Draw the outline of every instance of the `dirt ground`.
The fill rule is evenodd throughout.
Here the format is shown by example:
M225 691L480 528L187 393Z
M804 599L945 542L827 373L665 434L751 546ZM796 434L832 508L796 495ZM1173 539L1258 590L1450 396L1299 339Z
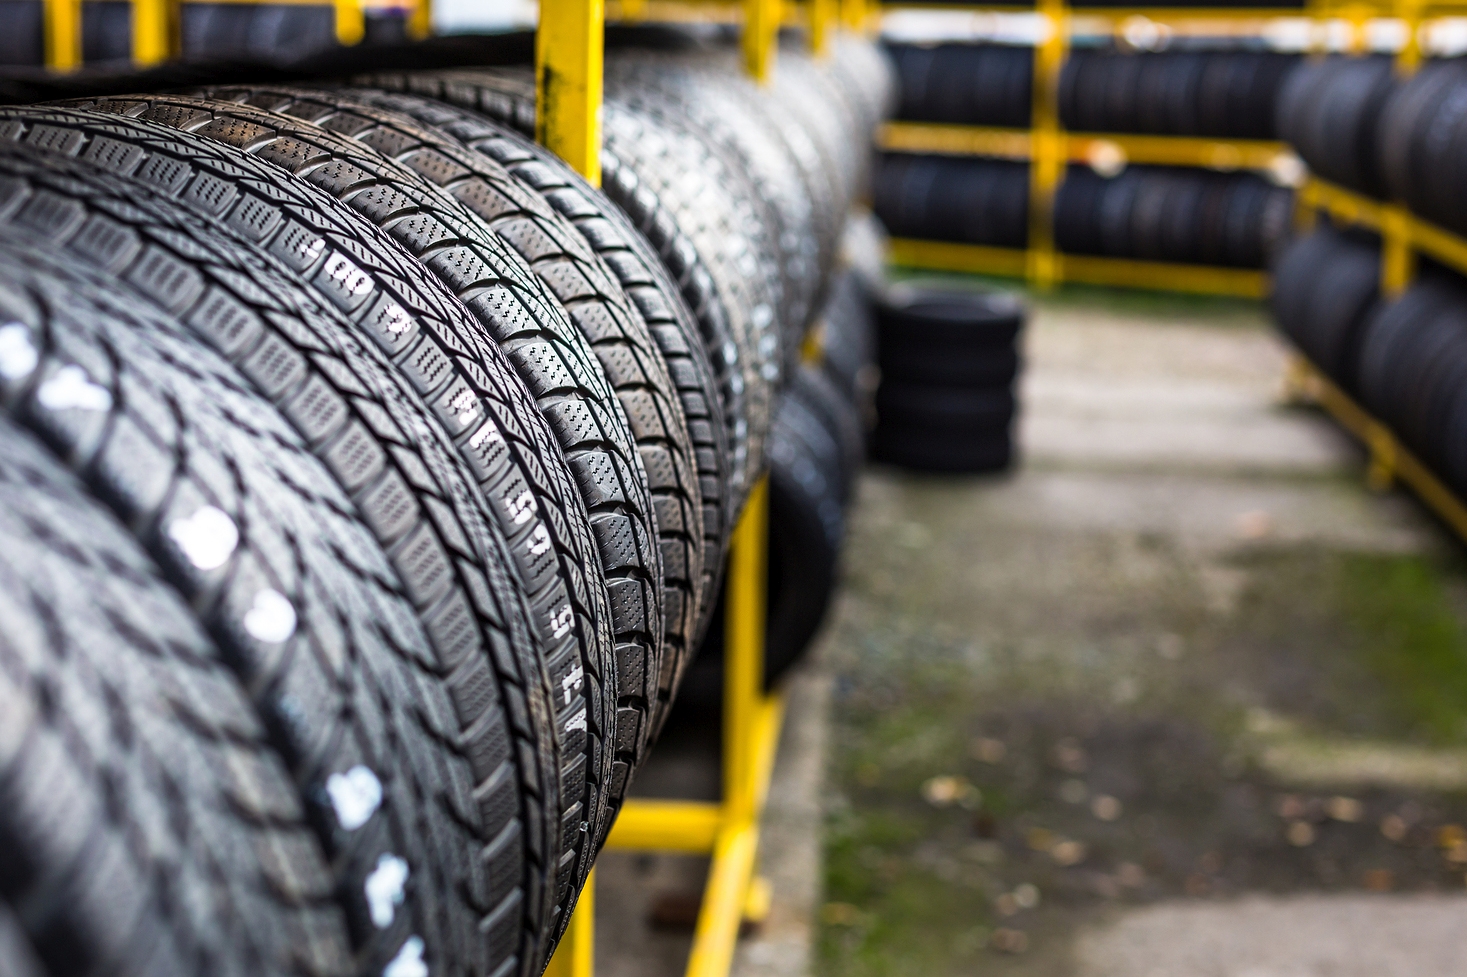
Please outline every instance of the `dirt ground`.
M1316 412L1280 403L1285 354L1256 307L1203 301L1119 298L1083 291L1037 302L1026 338L1022 468L1003 478L932 478L873 468L862 483L839 606L820 657L834 681L817 972L828 975L1025 975L1029 977L1336 977L1467 973L1467 630L1467 571L1460 548L1407 497L1366 493L1358 450Z

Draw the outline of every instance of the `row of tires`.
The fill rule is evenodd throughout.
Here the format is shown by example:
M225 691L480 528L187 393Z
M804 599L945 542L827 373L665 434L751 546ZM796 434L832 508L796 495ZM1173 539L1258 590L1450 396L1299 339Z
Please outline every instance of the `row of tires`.
M1463 193L1463 160L1467 145L1467 62L1460 58L1432 60L1407 79L1396 75L1388 58L1335 58L1312 64L1292 77L1280 102L1280 130L1316 175L1373 197L1402 201L1418 214L1460 233L1467 233L1467 193Z
M1074 166L1056 193L1053 222L1058 249L1070 253L1254 268L1264 268L1290 232L1293 193L1248 173L1225 174L1187 168L1129 167L1116 177L1102 177L1087 167ZM1027 163L953 157L888 154L880 159L874 183L875 209L894 236L1006 247L1024 247L1028 237L1029 172Z
M1385 301L1378 291L1379 243L1361 235L1324 227L1292 244L1276 269L1272 310L1279 328L1320 369L1387 426L1456 493L1467 492L1467 330L1467 285L1459 275L1437 268L1427 268L1401 296Z
M0 971L7 974L534 975L544 966L624 795L714 617L728 536L754 482L769 468L796 472L820 451L817 427L786 419L785 391L823 382L851 418L861 409L838 378L864 371L859 337L811 381L799 357L812 325L825 319L832 336L862 332L835 274L846 212L866 180L864 147L891 102L890 72L875 46L843 35L821 64L787 49L769 90L744 79L735 50L617 52L608 59L601 191L526 138L535 114L530 66L378 74L341 86L229 86L0 108L0 595Z
M1140 133L1262 139L1275 139L1276 102L1285 77L1299 64L1298 56L1256 51L1192 51L1129 53L1111 50L1076 50L1068 56L1061 75L1058 105L1062 124L1071 131ZM933 45L889 44L902 89L898 115L902 120L1029 128L1032 110L1033 48L989 43L946 43Z
M183 56L191 59L230 58L293 61L336 45L335 12L331 5L225 3L185 3L178 8L179 41ZM132 0L88 0L81 4L82 59L87 65L120 65L132 58ZM0 0L0 21L8 28L0 37L0 66L41 66L44 62L45 11L41 0ZM400 16L369 16L366 21L369 41L401 40L404 22Z

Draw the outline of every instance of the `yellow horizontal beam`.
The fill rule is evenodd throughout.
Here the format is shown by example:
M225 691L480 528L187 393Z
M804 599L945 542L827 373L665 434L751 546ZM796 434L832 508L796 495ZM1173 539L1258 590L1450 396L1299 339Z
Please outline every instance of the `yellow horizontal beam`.
M612 850L662 850L706 855L713 850L722 820L722 809L717 803L670 800L632 799L625 803L608 836L605 847Z
M1222 139L1117 133L1061 133L1064 156L1072 163L1094 163L1102 159L1123 164L1195 166L1221 170L1269 169L1290 149L1283 143L1274 141ZM879 146L887 151L980 156L1020 160L1030 159L1034 140L1029 129L914 122L885 123L878 135Z
M1467 275L1467 239L1407 211L1399 205L1382 203L1318 178L1312 178L1301 191L1301 205L1310 208L1322 208L1343 222L1359 225L1391 234L1404 234L1410 248L1430 256Z
M1289 152L1287 145L1281 142L1258 140L1217 139L1136 134L1069 133L1067 137L1068 158L1073 162L1092 162L1112 150L1118 150L1126 162L1145 165L1168 165L1201 167L1222 170L1249 169L1267 169L1275 165L1281 156Z
M1373 454L1372 467L1383 462L1391 469L1389 473L1407 485L1461 537L1467 541L1467 506L1406 448L1399 442L1386 426L1372 417L1301 355L1295 365L1296 380L1305 394L1332 415L1341 426L1367 445Z
M1064 254L1059 256L1059 273L1061 280L1069 282L1179 292L1252 298L1264 298L1268 293L1268 276L1262 270Z
M1030 157L1033 142L1030 129L913 122L891 122L883 125L878 133L878 143L883 150L901 152L980 156L1024 160Z
M1268 275L1259 270L1059 253L1056 257L1057 281L1154 290L1254 298L1262 298L1268 294ZM1027 250L914 239L891 239L889 253L892 264L905 267L1011 277L1024 277L1027 270Z
M738 24L744 23L744 0L605 0L605 17L608 22L698 23ZM803 27L808 19L802 4L785 0L781 5L781 25L787 27Z
M889 258L892 263L899 266L1011 277L1021 277L1025 275L1028 263L1027 252L1022 249L1006 248L950 242L895 238L889 241Z

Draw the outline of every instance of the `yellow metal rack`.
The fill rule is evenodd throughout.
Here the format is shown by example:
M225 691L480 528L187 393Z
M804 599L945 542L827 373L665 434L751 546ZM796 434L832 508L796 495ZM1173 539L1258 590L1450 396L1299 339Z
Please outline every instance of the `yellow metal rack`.
M1029 247L1021 249L900 238L892 242L892 261L910 267L1026 278L1041 289L1062 281L1260 298L1268 292L1267 274L1258 270L1065 254L1054 249L1052 216L1054 197L1068 163L1142 164L1201 167L1222 170L1273 170L1293 155L1279 142L1111 133L1074 133L1061 130L1058 117L1058 82L1072 35L1099 27L1118 35L1138 18L1185 33L1214 33L1221 27L1234 34L1257 34L1268 22L1283 18L1342 18L1361 25L1377 12L1409 16L1408 58L1419 58L1415 38L1423 6L1390 5L1312 3L1309 8L1076 8L1061 0L1040 0L1035 6L993 5L953 6L917 0L897 0L884 8L1036 13L1045 21L1041 42L1035 46L1032 129L892 122L883 128L878 143L887 151L982 156L1031 161ZM1363 45L1364 31L1361 26L1356 37Z
M740 924L768 913L770 888L755 873L761 822L784 712L780 695L763 693L768 485L766 477L757 482L731 537L726 608L722 801L627 800L608 838L606 848L710 855L710 865L687 968L688 977L724 977L731 968ZM594 183L599 183L599 161L605 0L542 0L537 45L538 134L542 141ZM785 9L780 0L742 0L742 46L746 70L762 84L771 78ZM546 972L553 977L592 977L594 970L594 872L585 887L560 945ZM812 48L818 53L825 49L825 35L836 19L831 0L810 0L808 18ZM865 20L859 0L842 11L846 19Z
M710 855L711 863L687 969L688 977L723 977L730 971L740 925L768 914L770 889L755 873L760 825L782 724L783 698L763 692L768 489L767 476L755 483L731 537L727 578L722 801L627 800L608 838L606 848ZM599 186L606 0L541 0L536 44L537 138L591 182ZM797 8L782 0L691 0L680 5L693 12L683 17L666 17L667 10L647 6L663 0L614 0L617 14L635 19L741 19L744 62L750 74L764 84L773 73L780 26L790 21L804 25L816 55L825 53L828 32L839 23L859 30L871 17L864 0L804 0ZM143 67L179 55L179 5L190 0L133 0L133 61ZM592 871L547 973L556 977L592 977L594 970L594 875ZM44 0L47 67L68 71L81 65L81 0ZM365 10L378 0L223 0L244 3L299 3L334 7L338 41L351 45L363 39ZM431 26L430 0L410 0L409 34L425 37Z

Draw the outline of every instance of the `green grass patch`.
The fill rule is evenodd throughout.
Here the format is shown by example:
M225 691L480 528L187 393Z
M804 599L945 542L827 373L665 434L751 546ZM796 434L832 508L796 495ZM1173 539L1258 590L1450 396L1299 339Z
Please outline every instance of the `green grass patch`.
M1393 723L1435 743L1467 742L1467 630L1450 600L1443 571L1424 557L1342 556L1336 576L1340 606L1370 671L1381 682L1382 704Z

